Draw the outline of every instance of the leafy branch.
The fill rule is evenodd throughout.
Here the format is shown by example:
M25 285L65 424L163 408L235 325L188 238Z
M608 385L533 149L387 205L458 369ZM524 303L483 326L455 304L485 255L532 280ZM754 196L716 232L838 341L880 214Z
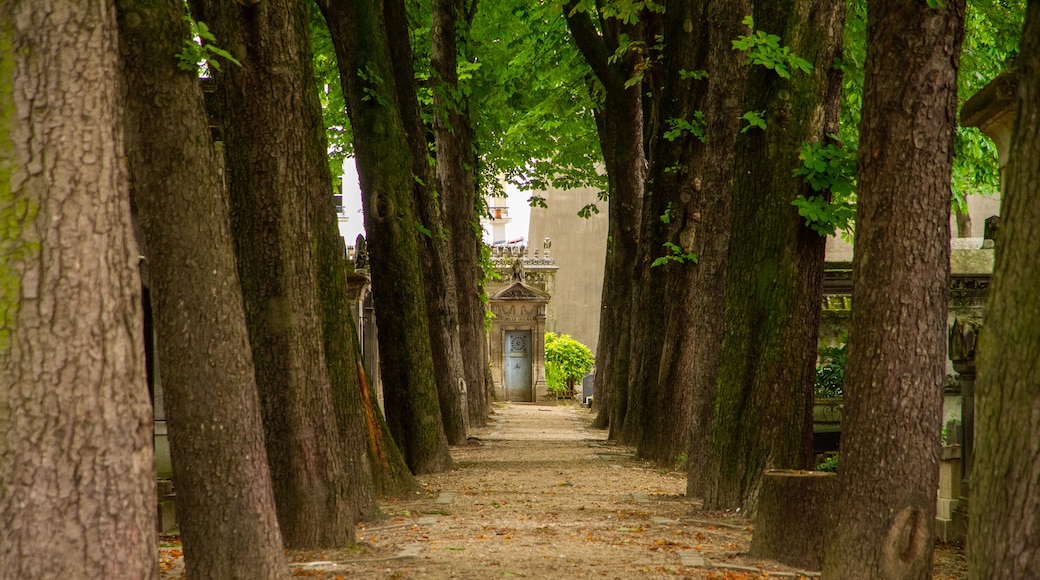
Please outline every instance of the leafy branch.
M671 242L665 242L662 246L668 249L669 253L663 256L657 258L651 263L651 267L655 267L660 266L669 262L684 263L689 263L696 264L698 261L697 255L693 252L686 252L679 246Z
M383 84L384 82L380 75L374 69L370 62L365 69L358 69L357 74L366 86L362 86L362 101L373 101L380 106L387 106L390 102L378 93L377 87Z
M704 113L700 111L695 111L692 119L688 121L684 119L674 118L668 118L666 121L670 128L662 135L666 140L673 141L685 132L692 134L702 142L705 142L706 138L705 132L706 124Z
M595 203L587 204L579 210L577 215L582 218L587 219L591 218L592 215L601 213L600 211Z
M190 37L185 39L182 50L174 56L178 57L178 68L183 70L204 73L209 70L221 71L221 67L217 57L223 58L236 65L242 67L241 63L227 51L217 46L215 37L204 22L194 20L188 15L183 17L190 24Z
M731 43L735 50L747 51L745 64L760 65L774 71L782 78L790 78L792 70L799 70L806 74L812 70L812 65L807 60L803 59L792 53L789 47L780 45L780 37L760 30L754 31L754 21L751 15L744 17L742 23L752 29L753 34L740 36Z
M798 208L799 215L806 218L806 225L821 235L829 236L834 235L840 230L850 236L854 230L856 181L855 182L856 166L854 153L831 144L821 146L819 143L803 143L799 156L803 165L793 171L793 176L801 176L812 189L821 193L807 197L800 195L791 203Z

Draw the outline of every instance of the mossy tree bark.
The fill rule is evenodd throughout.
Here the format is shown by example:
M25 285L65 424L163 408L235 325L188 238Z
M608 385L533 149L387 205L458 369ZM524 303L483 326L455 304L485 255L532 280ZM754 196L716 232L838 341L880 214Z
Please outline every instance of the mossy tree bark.
M242 296L235 264L227 207L198 75L179 69L177 57L189 32L181 0L118 1L118 9L126 94L126 145L132 193L139 214L143 253L146 257L157 336L157 349L177 490L178 520L183 542L188 576L218 578L287 578L289 574L276 514Z
M123 113L115 6L111 1L14 0L0 3L0 419L0 578L156 578L154 460L151 441L153 423L146 381L138 249L133 239L127 175L124 169Z
M465 376L459 332L458 295L454 251L442 211L437 176L430 157L427 129L421 117L415 84L415 72L409 38L408 17L402 0L385 0L383 12L394 75L397 101L411 151L414 180L412 186L417 218L422 232L419 240L430 335L429 340L432 352L438 397L445 434L449 444L456 445L465 442L468 420Z
M1016 63L1018 79L1016 121L1007 170L1001 217L1001 231L985 320L978 347L978 375L975 394L975 455L971 481L970 520L968 534L969 577L976 578L1021 578L1040 577L1040 531L1035 516L1040 510L1040 498L1033 490L1040 476L1036 450L1040 447L1040 432L1034 427L1040 408L1034 368L1040 340L1036 330L1040 324L1040 297L1036 294L1038 249L1035 228L1040 221L1040 107L1040 3L1032 2L1028 5L1022 44Z
M373 294L379 326L380 357L387 422L413 473L428 473L450 469L452 463L442 423L431 349L419 249L417 216L412 191L416 183L409 139L398 98L391 52L383 17L383 3L377 0L342 3L322 0L318 3L327 22L334 44L353 132L371 256Z
M233 54L243 67L226 64L215 75L225 147L231 221L266 435L266 442L279 520L285 544L290 547L339 547L353 541L355 517L371 506L371 483L362 485L366 475L350 472L365 467L364 448L360 441L346 442L341 438L327 364L319 287L319 250L323 224L315 223L316 199L331 194L319 106L313 80L306 4L285 0L245 3L193 0L197 20L206 21L221 46Z
M846 379L837 528L828 545L823 574L835 578L931 578L946 344L950 240L950 189L957 95L956 81L965 7L963 0L947 0L934 9L924 2L868 1L867 50L857 175L858 191L856 246Z
M838 131L838 111L841 93L841 72L833 64L841 54L845 4L839 0L756 1L754 11L756 28L781 37L781 43L814 65L810 73L793 71L789 80L764 67L751 65L744 109L765 112L766 129L749 129L738 138L731 241L727 268L725 334L719 368L705 505L712 509L744 508L753 511L764 468L799 469L811 467L813 390L822 287L825 238L808 228L791 203L799 194L809 198L817 193L791 171L801 166L799 155L803 142L822 143Z
M702 465L690 442L705 440L710 424L717 363L722 340L722 302L729 237L735 139L739 131L741 100L747 76L743 53L733 50L731 41L746 30L740 22L750 11L750 2L709 0L699 3L668 4L666 16L663 88L658 90L657 117L663 125L654 139L644 206L640 256L642 292L633 308L638 330L633 332L633 343L644 347L630 377L630 401L639 396L642 413L628 418L625 428L639 455L670 466L687 453L692 465ZM688 130L673 139L664 136L664 126L680 119L697 125L697 114L703 114L703 141ZM696 262L672 260L654 267L655 259L672 253L666 243L696 257ZM707 79L686 79L684 71L707 71Z
M643 93L641 83L625 86L644 58L635 50L616 60L612 59L622 34L632 40L647 39L642 23L626 24L607 18L604 31L598 31L587 12L577 10L578 2L568 2L562 7L576 44L591 68L599 84L591 90L595 93L602 90L602 105L595 113L596 125L608 180L608 232L597 353L597 369L594 381L594 404L599 410L593 426L601 428L611 427L611 438L618 438L627 410L627 382L629 373L631 302L635 283L634 268L639 236L640 215L646 170Z
M486 370L489 362L481 282L484 275L480 262L482 238L477 212L478 198L474 172L477 162L474 146L468 99L461 90L457 70L457 60L467 52L466 42L477 3L471 0L436 0L433 4L432 63L434 90L434 117L433 128L436 147L436 173L446 234L451 242L457 286L458 332L463 361L469 424L484 427L490 408L492 386L486 382Z

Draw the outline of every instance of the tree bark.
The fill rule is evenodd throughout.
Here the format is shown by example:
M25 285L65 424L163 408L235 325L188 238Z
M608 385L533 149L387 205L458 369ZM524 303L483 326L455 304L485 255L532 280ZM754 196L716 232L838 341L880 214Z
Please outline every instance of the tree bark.
M630 306L634 289L634 267L639 238L639 227L646 166L644 143L644 110L641 83L624 86L642 60L634 51L612 64L611 57L617 47L619 35L624 33L634 40L643 38L642 28L615 23L601 34L595 28L588 13L577 11L577 2L569 2L562 7L576 44L593 71L603 90L603 107L596 112L597 128L608 180L608 232L597 351L593 401L599 410L593 426L597 428L611 427L610 438L617 439L627 411L627 386L630 356Z
M759 507L754 516L754 532L748 553L757 558L769 558L791 566L812 570L819 570L823 562L825 540L834 528L834 500L838 490L838 480L836 474L814 471L765 470L762 480Z
M429 340L433 357L438 397L445 434L450 445L464 444L468 425L467 399L459 332L458 298L451 233L445 227L440 203L436 173L431 165L427 129L421 117L417 96L406 9L402 0L384 0L384 18L391 57L398 104L411 149L414 179L412 185L417 218L423 234L419 238L430 335Z
M348 3L322 1L318 3L328 24L335 48L354 137L371 257L373 294L379 327L380 358L387 422L410 468L415 474L450 470L452 463L442 423L429 338L429 330L419 252L416 211L412 191L415 181L410 145L398 98L387 32L383 24L383 2L370 0Z
M127 177L124 167L123 119L115 3L103 1L32 0L0 3L0 206L0 406L0 578L156 578L154 460L151 443L152 425L146 379L138 251L133 239Z
M279 520L285 544L290 547L340 547L353 541L355 516L370 504L370 488L350 486L364 478L349 471L361 468L364 447L357 441L348 445L341 439L327 366L319 288L319 242L313 238L324 234L314 218L316 196L329 196L332 191L309 50L306 5L286 0L274 0L253 4L197 0L198 19L206 22L218 39L218 45L232 53L244 66L225 64L215 76L222 106L220 113L224 132L232 226L266 434L266 441Z
M1040 408L1033 369L1040 344L1036 329L1040 323L1040 305L1037 294L1037 245L1034 227L1040 217L1040 155L1040 124L1037 119L1040 94L1040 3L1029 2L1020 54L1016 61L1018 79L1016 121L1007 170L1001 217L1001 230L985 320L978 348L978 375L975 394L975 455L971 479L970 520L968 534L969 577L976 578L1019 578L1040 577L1040 546L1035 515L1040 509L1040 498L1031 490L1040 477L1040 466L1036 459L1040 436L1034 424Z
M791 203L799 194L809 197L817 193L791 171L801 166L801 144L828 142L828 135L837 134L842 74L833 65L841 50L845 5L841 0L756 1L755 27L780 37L782 45L814 65L810 74L793 71L789 80L764 67L751 65L744 109L765 112L766 129L750 128L738 138L731 240L726 284L725 333L721 354L705 503L709 509L743 508L752 514L764 468L806 469L811 467L813 393L822 289L825 238L808 228Z
M378 497L402 497L419 489L419 484L409 470L400 449L394 444L392 435L377 402L377 395L367 376L359 353L357 357L356 369L366 422L369 460L372 467L372 477L374 490Z
M856 247L846 377L837 528L827 549L823 576L837 578L930 578L934 540L946 335L950 240L950 188L954 131L956 124L956 81L965 6L962 0L945 0L942 7L930 8L926 3L879 0L868 3L867 51L858 165L858 191Z
M699 5L682 4L668 7L664 64L667 75L657 114L666 123L671 119L694 120L697 112L703 113L704 142L687 130L672 141L663 136L663 127L654 141L644 208L641 259L643 292L633 310L638 325L632 342L645 345L630 380L630 399L642 390L643 414L626 420L639 455L670 466L686 454L691 466L704 466L698 454L706 447L715 388L715 375L722 339L723 294L730 226L730 210L733 182L734 147L739 128L742 96L747 76L742 54L733 50L731 42L745 28L739 23L750 11L750 2L709 0ZM672 261L653 267L656 258L672 253L664 244L669 243L696 256L696 263ZM683 80L683 71L707 70L707 81Z
M189 34L184 5L177 0L118 1L126 96L127 156L149 275L164 396L177 489L178 514L188 576L204 578L287 578L289 573L278 525L241 292L235 267L228 212L200 85L196 73L181 70L175 57Z
M467 39L476 3L466 0L437 0L433 2L432 63L434 90L434 116L433 129L436 147L436 173L446 234L451 242L457 291L458 330L466 388L468 421L471 426L484 426L490 409L491 387L485 381L485 370L489 362L484 314L485 308L480 299L483 274L480 262L481 240L480 227L476 212L478 202L474 171L477 162L473 142L473 129L470 121L469 100L461 91L457 70L457 61L460 56L459 38Z

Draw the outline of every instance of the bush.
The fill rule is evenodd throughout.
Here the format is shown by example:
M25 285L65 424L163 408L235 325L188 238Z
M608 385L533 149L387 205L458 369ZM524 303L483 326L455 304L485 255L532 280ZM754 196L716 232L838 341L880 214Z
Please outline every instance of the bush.
M558 397L569 397L573 395L576 382L580 380L591 371L594 365L594 359L590 350L584 345L565 334L545 333L545 364L546 380L549 391Z

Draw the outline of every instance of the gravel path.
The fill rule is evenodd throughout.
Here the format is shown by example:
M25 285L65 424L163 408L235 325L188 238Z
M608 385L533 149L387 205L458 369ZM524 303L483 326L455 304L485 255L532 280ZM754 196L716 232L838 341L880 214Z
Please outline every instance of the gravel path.
M497 405L487 428L473 430L471 444L451 450L457 466L452 472L419 477L424 489L413 497L380 502L386 519L358 525L358 547L348 550L289 553L294 577L394 579L404 578L467 579L512 578L704 578L724 580L817 576L746 556L751 535L749 521L734 513L702 513L699 501L684 498L685 474L658 468L634 458L631 449L606 442L606 431L587 429L592 414L580 407L510 403ZM163 578L176 578L183 569L175 557L177 548L160 549L167 570ZM959 570L964 558L954 551L937 554L937 568ZM936 579L961 577L936 573ZM940 557L950 560L948 567L940 565Z

